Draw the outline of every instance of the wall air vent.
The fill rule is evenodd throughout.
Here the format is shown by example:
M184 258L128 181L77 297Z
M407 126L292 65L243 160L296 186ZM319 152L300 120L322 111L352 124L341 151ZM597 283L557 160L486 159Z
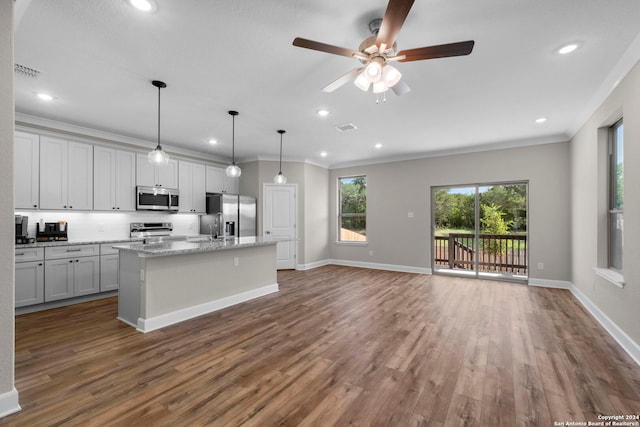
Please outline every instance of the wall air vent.
M354 130L358 129L357 128L354 124L348 123L346 124L345 124L337 126L336 127L339 131L344 132Z
M20 64L14 64L14 72L25 77L36 78L40 75L40 71Z

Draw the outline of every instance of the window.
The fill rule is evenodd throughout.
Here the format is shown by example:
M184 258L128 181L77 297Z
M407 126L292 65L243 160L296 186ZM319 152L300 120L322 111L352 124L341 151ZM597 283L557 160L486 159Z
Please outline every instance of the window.
M609 202L608 225L609 234L608 267L620 273L623 271L623 231L624 227L623 208L624 203L623 196L624 181L623 134L623 125L622 120L612 126L610 130L609 161Z
M338 239L341 242L363 243L367 242L366 233L366 176L348 177L338 178L339 202L338 222L339 226Z

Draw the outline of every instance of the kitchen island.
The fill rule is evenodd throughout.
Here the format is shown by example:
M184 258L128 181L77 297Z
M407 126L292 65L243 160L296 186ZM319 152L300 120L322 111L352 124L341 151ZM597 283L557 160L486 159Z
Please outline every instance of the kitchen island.
M119 251L119 277L118 318L142 332L148 332L233 305L278 291L276 261L276 242L254 237L215 241L204 238L193 241L172 241L164 243L114 245Z

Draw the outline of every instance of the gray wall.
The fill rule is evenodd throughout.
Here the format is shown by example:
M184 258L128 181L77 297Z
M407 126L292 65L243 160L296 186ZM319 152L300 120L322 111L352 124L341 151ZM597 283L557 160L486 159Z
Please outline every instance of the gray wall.
M298 230L297 261L298 265L308 264L328 259L328 224L327 220L328 212L328 170L320 167L299 162L283 162L282 167L283 174L287 177L287 184L297 184L297 218ZM279 163L275 161L255 161L242 164L241 193L258 198L257 229L258 234L262 235L263 187L264 183L273 184L273 178L278 172Z
M422 268L431 268L431 235L430 186L529 180L529 235L530 263L535 268L539 262L544 262L544 269L531 268L530 277L549 280L569 281L571 272L569 165L569 143L560 143L446 156L330 170L330 255L333 259L386 264ZM350 246L336 244L337 210L337 177L353 175L367 175L367 246ZM413 212L414 218L408 218L408 212Z
M640 343L640 322L639 318L640 296L640 225L640 193L636 186L640 181L640 171L637 166L640 162L640 67L636 65L570 142L571 150L572 237L572 282L605 314L631 337L636 343ZM607 213L606 162L602 160L606 154L606 131L598 130L610 126L622 116L624 120L624 171L626 185L624 189L624 278L626 285L622 289L594 274L594 267L606 267L607 234L605 226Z
M13 219L14 212L13 173L14 94L13 47L13 0L0 0L0 201L0 250L0 285L0 414L8 410L6 396L14 390L14 233L15 229Z

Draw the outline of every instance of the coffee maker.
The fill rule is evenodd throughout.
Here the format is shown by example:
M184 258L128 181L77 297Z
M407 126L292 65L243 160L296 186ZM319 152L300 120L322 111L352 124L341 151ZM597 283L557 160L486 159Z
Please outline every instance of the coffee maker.
M22 215L15 215L15 243L18 244L32 243L34 239L29 239L27 230L28 226L28 216Z

